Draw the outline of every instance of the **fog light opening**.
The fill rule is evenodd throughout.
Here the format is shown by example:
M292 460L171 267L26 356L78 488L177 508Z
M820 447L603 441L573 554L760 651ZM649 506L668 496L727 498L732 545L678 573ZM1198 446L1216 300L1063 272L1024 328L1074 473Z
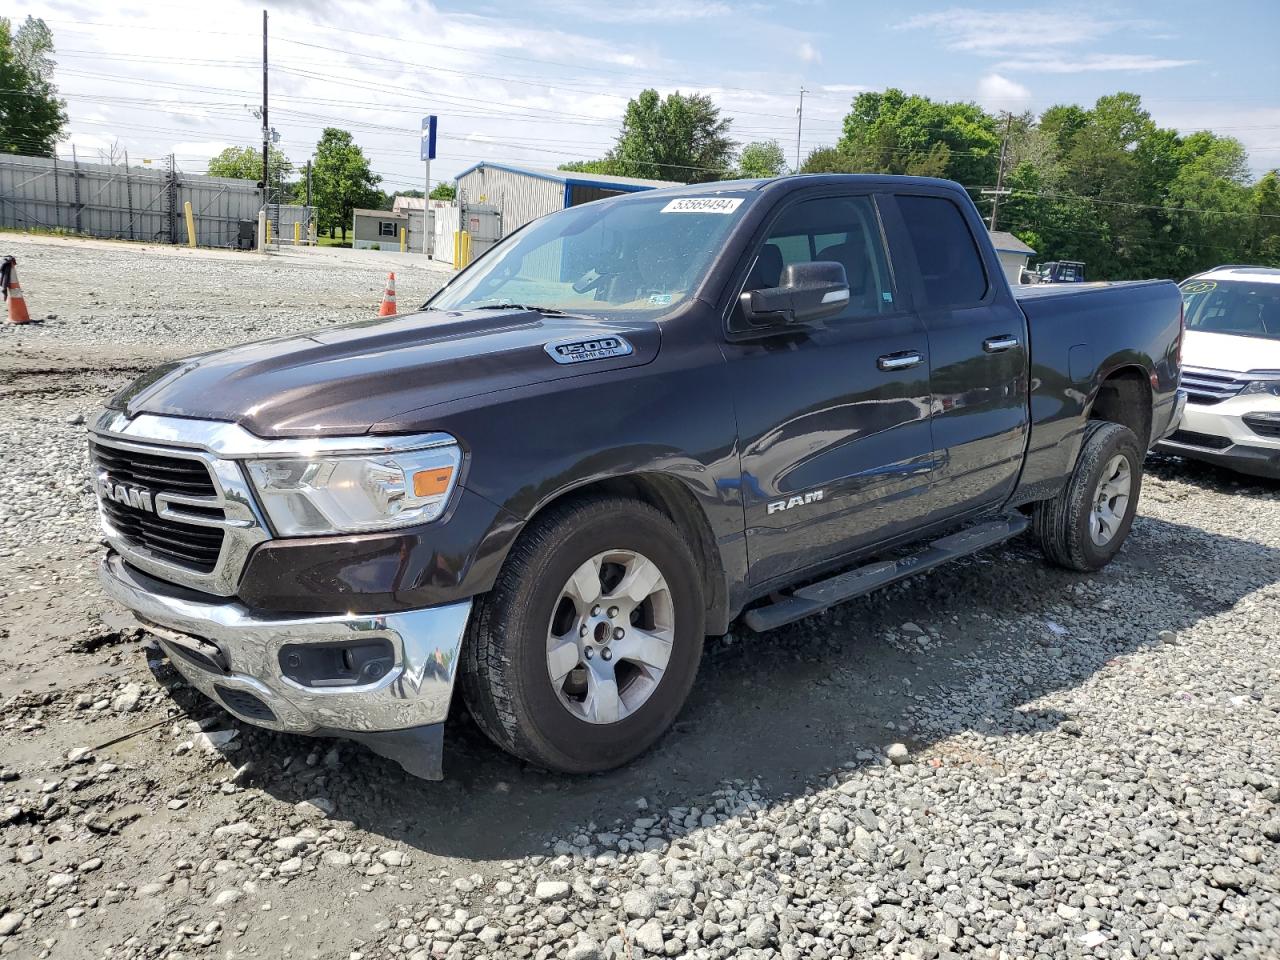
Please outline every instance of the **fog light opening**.
M349 643L305 644L301 643L284 645L279 652L279 664L283 676L299 685L309 687L331 687L352 686L374 683L386 676L394 666L395 660L394 648L388 639L378 639Z

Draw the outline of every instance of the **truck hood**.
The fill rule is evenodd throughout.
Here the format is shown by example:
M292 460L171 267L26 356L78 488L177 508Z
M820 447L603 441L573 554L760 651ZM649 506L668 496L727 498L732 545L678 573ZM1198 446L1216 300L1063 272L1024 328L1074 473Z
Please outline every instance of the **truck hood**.
M1225 334L1188 330L1182 353L1183 364L1187 366L1234 372L1267 371L1280 370L1280 341L1260 337L1232 334Z
M233 422L263 438L363 434L395 415L445 402L576 376L590 375L647 363L657 355L661 337L657 323L645 321L610 321L543 315L536 312L483 310L458 312L429 311L349 324L304 334L245 344L165 364L139 378L114 397L109 405L132 416L145 413ZM601 338L618 338L618 346L608 340L600 351Z

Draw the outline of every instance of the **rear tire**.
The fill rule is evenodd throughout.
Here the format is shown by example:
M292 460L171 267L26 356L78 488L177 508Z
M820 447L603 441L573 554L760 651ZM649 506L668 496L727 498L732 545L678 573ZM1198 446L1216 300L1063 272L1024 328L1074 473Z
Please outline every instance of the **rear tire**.
M597 772L625 764L651 746L674 722L693 684L702 651L705 613L700 574L690 550L671 520L651 505L612 496L556 508L535 519L512 548L492 590L477 602L465 641L462 682L464 700L481 729L501 748L536 765L568 773Z
M1106 565L1121 549L1131 527L1141 490L1143 457L1138 439L1127 427L1111 422L1094 420L1087 423L1076 464L1067 485L1056 498L1036 504L1033 514L1033 530L1046 558L1058 566L1077 571L1095 571Z

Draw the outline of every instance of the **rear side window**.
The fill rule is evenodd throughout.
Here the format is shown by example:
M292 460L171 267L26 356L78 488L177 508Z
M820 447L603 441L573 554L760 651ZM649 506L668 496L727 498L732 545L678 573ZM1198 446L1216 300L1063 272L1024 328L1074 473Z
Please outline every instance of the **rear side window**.
M977 248L964 216L954 203L945 198L921 196L897 196L897 200L921 273L926 304L930 307L964 306L982 301L988 289L986 274Z

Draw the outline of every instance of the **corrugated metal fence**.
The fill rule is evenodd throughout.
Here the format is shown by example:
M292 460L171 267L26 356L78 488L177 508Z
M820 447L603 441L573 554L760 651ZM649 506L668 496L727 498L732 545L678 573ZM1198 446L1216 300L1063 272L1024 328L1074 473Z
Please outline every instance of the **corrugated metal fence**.
M197 242L201 246L234 247L242 220L256 221L261 204L260 192L253 181L180 173L168 160L161 169L80 162L63 158L40 158L0 154L0 226L59 230L91 236L185 244L184 203L190 200L195 215ZM292 220L310 221L310 208L282 206L278 220L288 220L288 240L292 239Z

